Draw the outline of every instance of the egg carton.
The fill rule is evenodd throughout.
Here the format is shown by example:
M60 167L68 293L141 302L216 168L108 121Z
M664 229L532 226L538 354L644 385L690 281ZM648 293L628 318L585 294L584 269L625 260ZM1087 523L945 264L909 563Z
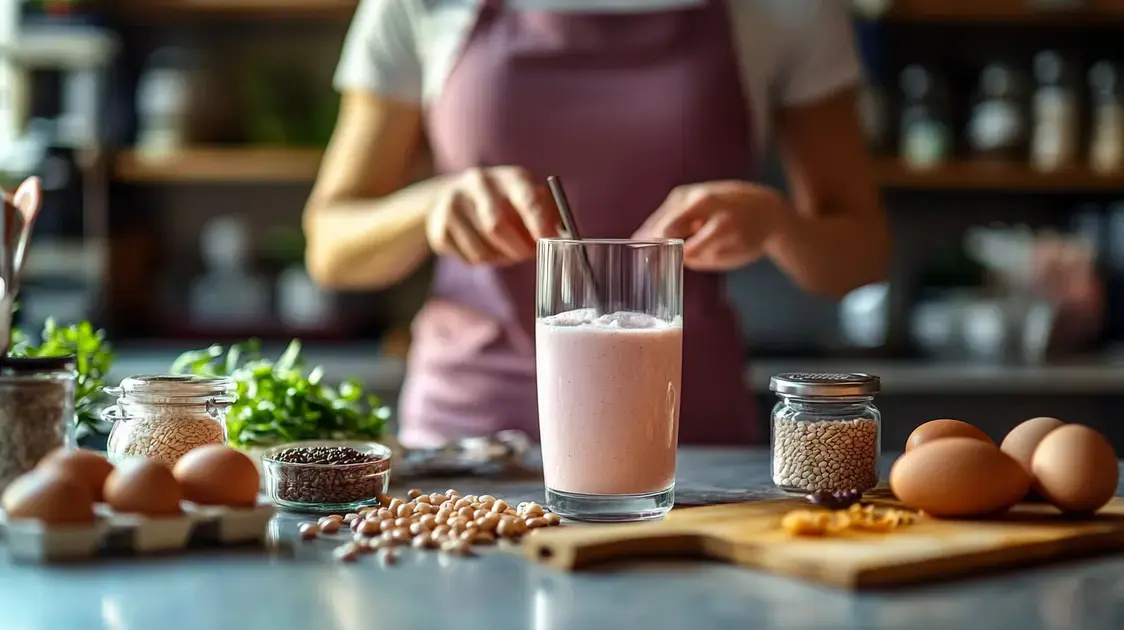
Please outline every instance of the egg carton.
M86 560L98 557L127 554L143 555L176 552L192 546L217 546L263 542L267 534L269 523L275 512L275 507L268 502L251 508L233 508L204 506L184 502L182 515L163 517L150 517L116 514L100 503L96 508L96 519L93 524L50 526L33 519L9 519L0 512L0 520L12 559L19 562L41 563Z

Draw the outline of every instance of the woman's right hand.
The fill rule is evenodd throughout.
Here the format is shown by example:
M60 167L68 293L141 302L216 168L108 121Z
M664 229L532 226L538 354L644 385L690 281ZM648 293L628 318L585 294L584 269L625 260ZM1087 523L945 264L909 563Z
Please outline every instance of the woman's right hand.
M534 256L536 239L558 236L559 215L546 187L537 183L527 171L517 167L504 166L469 170L455 177L427 217L426 231L428 242L435 253L459 258L471 264L506 266L526 261Z

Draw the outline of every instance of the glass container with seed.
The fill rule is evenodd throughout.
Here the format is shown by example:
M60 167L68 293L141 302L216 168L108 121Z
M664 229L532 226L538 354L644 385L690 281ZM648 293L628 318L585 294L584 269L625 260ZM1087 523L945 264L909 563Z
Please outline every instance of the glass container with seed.
M5 357L0 362L0 492L17 477L33 468L49 451L74 444L76 365L74 357L53 357L23 358Z
M113 424L108 442L108 455L112 462L134 455L158 460L171 468L187 452L199 446L226 443L226 416L236 399L235 384L229 377L208 377L188 375L139 375L124 379L118 387L105 387L106 394L117 397L117 405L106 408L102 417Z

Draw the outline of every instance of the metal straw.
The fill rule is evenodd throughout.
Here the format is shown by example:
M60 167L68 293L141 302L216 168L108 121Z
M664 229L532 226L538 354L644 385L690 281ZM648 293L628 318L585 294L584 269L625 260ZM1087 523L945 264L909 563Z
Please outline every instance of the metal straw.
M583 240L578 230L565 193L562 182L557 176L548 176L547 182L559 211L569 239L579 241ZM581 259L584 272L592 290L596 313L600 315L605 313L605 305L600 288L598 284L586 249L583 244L580 248Z

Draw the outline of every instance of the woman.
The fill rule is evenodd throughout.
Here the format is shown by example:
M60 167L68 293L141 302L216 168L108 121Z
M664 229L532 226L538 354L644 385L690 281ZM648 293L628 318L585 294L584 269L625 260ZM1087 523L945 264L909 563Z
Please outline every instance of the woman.
M584 237L685 238L684 370L680 438L683 443L745 443L757 440L736 317L725 297L723 273L767 256L805 290L832 297L885 276L890 242L854 104L859 71L847 12L838 0L362 0L347 38L334 82L343 95L340 117L306 211L308 267L320 284L337 289L375 289L395 283L414 270L433 252L440 256L431 298L415 320L408 372L400 403L401 440L421 446L512 427L538 435L533 350L534 241L558 234L559 217L543 185L548 174L562 177ZM745 180L773 133L782 152L791 186L791 198ZM407 180L424 133L431 147L438 177L411 184Z

